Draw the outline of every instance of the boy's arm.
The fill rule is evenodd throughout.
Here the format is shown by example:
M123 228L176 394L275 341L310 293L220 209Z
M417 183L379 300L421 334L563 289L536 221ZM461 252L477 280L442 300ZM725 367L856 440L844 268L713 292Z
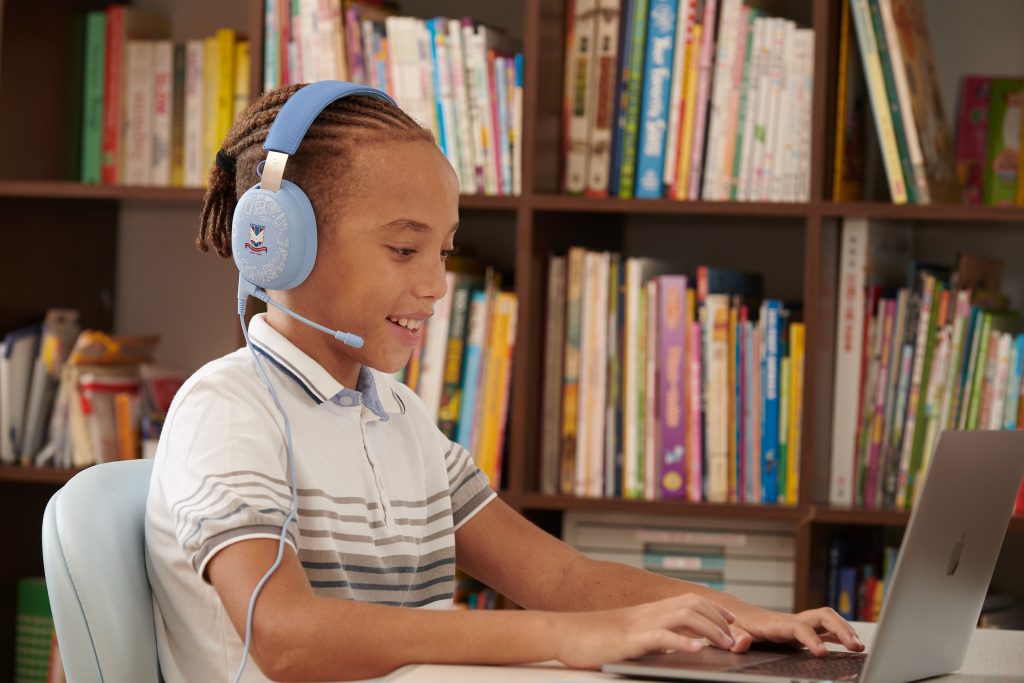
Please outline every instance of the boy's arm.
M732 642L725 633L732 615L693 595L627 609L581 614L561 614L510 610L448 611L401 608L316 596L292 548L286 545L282 564L260 592L254 616L252 657L265 675L275 680L348 680L378 677L408 663L449 663L512 664L557 659L570 666L591 668L605 662L667 649L694 650L702 646L696 638L707 638L726 648ZM244 641L246 616L252 590L276 558L278 542L269 538L237 542L219 551L208 563L208 576L239 635Z
M652 602L689 592L721 605L737 616L732 628L736 641L732 649L738 652L747 650L754 640L798 641L819 656L827 652L821 640L837 642L852 650L862 650L863 646L850 626L831 608L820 608L793 615L757 608L731 595L696 584L667 577L618 563L591 560L566 544L541 530L498 499L494 499L461 526L456 533L456 556L459 567L525 608L558 611L579 611L618 608Z

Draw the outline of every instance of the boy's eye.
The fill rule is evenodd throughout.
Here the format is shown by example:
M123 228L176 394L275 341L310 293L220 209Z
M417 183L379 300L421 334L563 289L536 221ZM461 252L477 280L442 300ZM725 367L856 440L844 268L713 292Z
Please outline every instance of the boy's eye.
M413 248L391 247L391 250L397 255L403 257L409 257L417 253L417 250Z
M441 257L442 261L446 261L450 257L455 255L459 253L459 246L455 246L450 249L444 250L441 251Z

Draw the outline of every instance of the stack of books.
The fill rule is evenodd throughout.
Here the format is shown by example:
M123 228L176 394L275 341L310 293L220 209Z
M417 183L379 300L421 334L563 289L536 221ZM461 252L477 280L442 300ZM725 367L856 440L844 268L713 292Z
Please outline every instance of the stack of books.
M432 130L439 145L458 174L463 194L520 195L522 185L523 59L514 41L498 30L469 19L430 18L422 19L398 15L393 4L356 0L312 0L268 0L264 15L266 43L263 84L267 90L291 83L336 79L366 84L387 92L415 121Z
M249 105L249 43L229 28L220 29L212 36L176 44L170 40L171 26L168 16L119 4L77 15L73 29L72 98L80 105L75 107L69 156L74 159L67 176L84 183L174 187L204 187L216 152L239 113Z
M949 429L1017 429L1024 426L1021 397L1024 360L1024 325L1018 312L1009 309L1002 288L1003 263L998 259L963 252L955 265L923 263L914 259L912 226L850 218L843 224L834 389L830 501L837 505L908 510L912 506L938 434ZM1017 514L1024 512L1024 488L1017 504Z
M420 395L427 410L447 437L459 443L472 454L477 465L487 476L495 489L500 488L518 310L516 294L498 289L500 279L492 268L478 268L470 261L450 259L446 295L435 304L434 313L422 331L409 363L396 377Z
M564 188L567 193L600 197L767 201L809 201L811 96L813 89L814 32L789 20L772 16L739 0L572 0L567 5L564 117L565 165Z
M803 397L804 327L780 299L762 299L761 276L701 266L693 279L673 273L663 262L573 247L566 256L549 257L542 447L541 491L579 496L726 502L797 504Z

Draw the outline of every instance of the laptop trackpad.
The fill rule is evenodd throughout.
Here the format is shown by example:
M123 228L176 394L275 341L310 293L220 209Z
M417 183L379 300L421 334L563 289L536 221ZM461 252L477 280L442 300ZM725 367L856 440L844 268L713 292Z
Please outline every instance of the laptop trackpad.
M787 653L780 652L754 651L739 654L709 646L697 653L679 652L667 654L648 655L635 660L630 660L630 663L698 671L719 671L771 661L787 656ZM794 650L789 650L790 657Z

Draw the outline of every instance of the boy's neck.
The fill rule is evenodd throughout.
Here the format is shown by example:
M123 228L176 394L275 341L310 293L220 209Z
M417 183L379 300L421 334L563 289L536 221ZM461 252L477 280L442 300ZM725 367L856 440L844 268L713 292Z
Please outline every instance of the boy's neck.
M339 351L340 342L319 331L309 327L270 307L266 315L268 325L305 353L327 371L332 377L346 388L355 389L358 381L361 364Z

